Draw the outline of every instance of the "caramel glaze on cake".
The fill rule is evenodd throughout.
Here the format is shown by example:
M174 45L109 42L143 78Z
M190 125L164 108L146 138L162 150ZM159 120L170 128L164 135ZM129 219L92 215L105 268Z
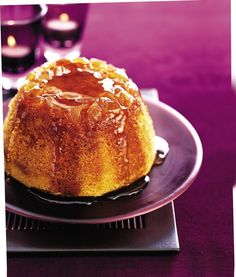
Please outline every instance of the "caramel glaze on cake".
M103 61L94 59L79 58L71 61L64 59L51 64L47 63L36 69L27 76L27 80L10 103L9 111L4 124L5 169L7 173L28 187L33 187L52 194L59 194L65 196L99 196L128 185L149 172L155 160L154 131L151 119L137 87L127 76L124 70L118 69Z

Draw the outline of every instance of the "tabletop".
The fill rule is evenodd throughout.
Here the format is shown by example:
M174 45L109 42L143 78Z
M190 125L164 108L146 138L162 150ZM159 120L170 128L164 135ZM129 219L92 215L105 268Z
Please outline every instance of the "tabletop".
M175 201L176 214L180 245L180 253L143 255L139 254L122 254L110 255L106 254L76 255L65 256L61 254L56 256L8 257L8 276L135 276L233 276L233 228L232 189L236 179L236 131L235 127L236 113L236 93L232 91L230 83L230 1L200 0L202 1L180 2L120 3L104 4L91 4L83 40L82 55L89 57L97 57L115 65L126 69L129 76L142 88L158 88L160 99L180 112L191 122L196 129L201 139L203 145L204 157L202 167L198 176L191 188Z

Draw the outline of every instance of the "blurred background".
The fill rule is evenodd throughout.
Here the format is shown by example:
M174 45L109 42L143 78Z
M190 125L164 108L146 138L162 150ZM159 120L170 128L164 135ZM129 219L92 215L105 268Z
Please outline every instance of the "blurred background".
M160 100L175 108L191 122L198 132L203 144L204 152L204 160L199 176L191 188L181 197L175 201L178 228L182 251L177 256L123 257L109 257L104 256L97 258L89 256L67 260L62 257L61 261L67 264L66 272L56 258L42 259L33 257L34 267L27 269L30 276L35 276L38 267L42 275L58 272L62 276L68 276L68 268L79 268L81 275L92 275L96 270L96 275L110 276L112 271L115 277L123 273L124 268L129 271L130 276L138 273L143 276L154 276L158 273L164 276L232 276L233 268L232 188L236 178L235 166L236 162L236 94L231 90L230 75L230 1L201 0L203 1L177 2L90 4L86 9L86 15L83 19L83 28L79 31L80 22L70 16L71 9L52 13L57 16L52 18L48 12L43 15L41 36L39 42L40 54L30 69L35 65L54 58L54 53L63 56L75 51L77 55L102 59L121 68L125 68L128 74L140 88L158 88ZM9 262L9 272L13 274L21 269L21 260L12 258ZM66 35L58 35L58 28L48 21L59 19L63 23L59 23L59 33L66 31ZM9 75L4 68L3 58L3 74ZM9 73L14 75L23 73Z

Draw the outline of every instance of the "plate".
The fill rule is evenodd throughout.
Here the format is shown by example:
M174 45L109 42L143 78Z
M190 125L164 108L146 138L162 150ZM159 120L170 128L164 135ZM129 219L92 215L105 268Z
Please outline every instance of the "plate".
M154 166L149 174L150 181L146 188L138 194L119 198L115 200L101 200L89 206L76 204L66 205L61 204L57 205L44 202L38 199L18 186L10 185L6 182L6 209L20 215L40 220L65 223L85 223L90 224L110 222L127 219L151 212L169 203L178 197L191 185L198 173L202 162L203 155L201 142L197 133L191 124L178 112L169 106L161 102L156 103L144 98L152 118L157 135L163 137L169 144L170 149L167 158L161 166Z

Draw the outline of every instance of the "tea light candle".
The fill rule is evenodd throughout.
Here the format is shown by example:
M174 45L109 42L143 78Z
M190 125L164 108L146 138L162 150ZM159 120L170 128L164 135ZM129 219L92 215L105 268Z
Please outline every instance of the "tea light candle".
M7 45L3 45L2 48L1 53L2 51L2 56L3 72L19 73L23 71L28 67L34 63L34 54L30 47L23 45L17 45L15 38L11 35L9 35L7 39Z
M2 46L2 55L4 55L6 57L17 58L21 58L29 54L30 52L30 48L26 46L24 46L16 45L16 41L14 37L10 35L7 40L7 44L9 45Z
M12 91L16 92L27 74L34 65L42 52L40 52L39 41L41 29L41 22L48 9L46 5L34 5L12 5L0 6L1 22L1 40L2 74L1 83L3 90L3 94L5 98L13 96Z
M68 14L64 13L62 13L59 17L58 19L53 19L49 20L46 24L47 28L48 28L55 31L69 31L76 30L78 27L78 23L72 20L70 20Z
M44 27L45 38L48 43L55 47L70 47L74 44L73 43L77 41L80 33L80 28L79 23L75 21L70 19L69 15L66 13L61 13L58 18L52 18L45 22Z

